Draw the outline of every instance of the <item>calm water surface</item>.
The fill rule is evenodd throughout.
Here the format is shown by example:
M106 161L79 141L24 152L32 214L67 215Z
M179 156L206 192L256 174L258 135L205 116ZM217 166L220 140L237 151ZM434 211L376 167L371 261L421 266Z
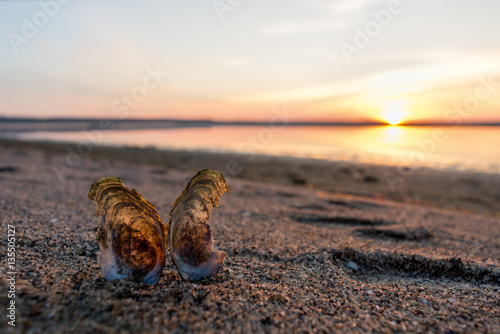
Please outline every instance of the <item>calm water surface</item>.
M412 127L390 126L356 127L288 127L280 128L262 127L241 127L219 126L204 128L188 128L157 130L126 130L102 132L98 131L74 132L36 132L20 134L20 139L33 140L68 141L85 143L91 142L107 145L132 146L192 150L200 150L222 152L236 152L253 154L282 155L322 159L350 161L403 166L425 166L466 170L475 170L500 173L500 127Z

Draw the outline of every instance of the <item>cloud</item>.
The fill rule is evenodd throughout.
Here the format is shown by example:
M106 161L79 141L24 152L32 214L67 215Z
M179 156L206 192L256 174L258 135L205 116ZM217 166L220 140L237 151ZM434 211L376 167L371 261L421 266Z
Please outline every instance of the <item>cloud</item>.
M321 32L326 31L332 31L338 29L344 28L348 26L348 22L345 20L339 20L329 19L331 20L313 21L292 21L272 24L263 26L258 29L258 33L263 35L274 36L285 36L290 35L309 34Z
M497 61L499 55L492 55L487 57L469 57L450 62L439 62L377 73L367 76L363 76L325 85L310 86L297 89L268 92L232 98L230 101L238 103L263 102L297 102L341 98L349 96L357 96L365 101L376 101L433 89L454 85L461 80L468 80L472 76L495 72L500 73L500 67Z
M221 62L222 66L227 67L233 68L238 67L242 67L248 65L251 61L251 59L247 57L233 57L231 58L225 58L221 60Z
M309 9L313 9L324 12L326 10L331 13L344 15L355 12L364 11L375 6L379 6L381 2L382 3L387 3L388 0L339 0L335 1L321 0L303 0L301 3L302 6Z

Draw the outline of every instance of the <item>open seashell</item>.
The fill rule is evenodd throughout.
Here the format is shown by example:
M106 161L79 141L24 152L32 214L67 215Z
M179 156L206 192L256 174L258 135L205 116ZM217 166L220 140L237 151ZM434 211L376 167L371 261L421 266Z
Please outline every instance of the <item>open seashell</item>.
M225 252L213 250L213 231L208 222L213 208L218 206L221 195L228 191L226 182L221 172L206 169L199 172L193 177L175 203L170 213L170 219L168 227L168 240L171 256L183 279L191 281L215 275L220 269L225 257Z
M166 249L170 248L170 254L183 279L188 280L196 280L215 275L220 269L225 257L225 252L213 250L213 231L208 223L212 209L218 206L221 195L229 190L224 179L220 172L212 170L202 170L193 177L175 203L170 215L168 229L162 222L154 205L147 201L134 189L127 189L120 179L115 177L103 178L92 185L88 195L97 205L96 216L102 216L102 222L97 234L100 250L98 254L98 261L106 279L111 280L129 277L136 281L140 281L151 284L156 284L160 278L164 265Z
M98 206L95 216L102 216L102 222L97 234L100 250L98 254L98 261L106 279L111 280L129 277L136 281L152 284L156 284L161 275L165 259L165 226L161 221L154 205L147 201L135 190L124 187L122 182L119 178L107 177L96 182L92 185L88 195Z

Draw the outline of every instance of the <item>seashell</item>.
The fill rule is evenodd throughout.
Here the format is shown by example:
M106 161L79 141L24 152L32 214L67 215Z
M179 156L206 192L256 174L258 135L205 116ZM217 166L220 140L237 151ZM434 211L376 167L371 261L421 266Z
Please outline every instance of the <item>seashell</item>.
M95 182L91 187L88 197L97 204L96 217L102 216L102 222L97 234L100 250L98 254L98 261L106 279L112 280L130 277L135 281L140 281L151 284L156 284L161 275L165 260L165 241L166 230L156 210L155 206L146 200L135 190L124 187L120 178L108 177Z
M170 220L168 226L168 239L171 256L183 279L191 281L213 276L221 269L225 256L225 252L213 250L213 231L208 222L213 208L218 206L221 195L228 191L226 182L221 172L206 169L199 172L193 177L175 203L170 213Z
M225 252L213 250L213 231L208 222L213 208L218 206L221 195L228 191L227 185L221 173L214 170L202 170L193 177L175 203L171 212L168 227L163 224L154 205L147 201L134 189L127 189L120 179L115 177L103 178L92 185L88 196L97 205L96 216L102 216L102 222L97 234L100 250L98 254L98 261L106 279L111 280L129 277L136 281L140 281L151 284L156 284L160 278L164 265L166 250L170 247L170 254L182 278L186 280L196 280L217 274L223 264Z

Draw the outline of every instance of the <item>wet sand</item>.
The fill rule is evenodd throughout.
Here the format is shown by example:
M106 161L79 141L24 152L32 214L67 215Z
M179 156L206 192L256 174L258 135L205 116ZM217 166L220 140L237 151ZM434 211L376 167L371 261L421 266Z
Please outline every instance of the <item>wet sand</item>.
M78 160L64 144L21 143L0 140L0 219L6 240L8 224L16 227L16 327L7 326L7 317L3 314L0 331L11 333L61 333L242 332L447 332L481 332L500 333L500 175L420 169L411 171L391 190L385 175L401 175L396 167L326 162L302 159L185 152L162 152L146 149L93 147L92 151ZM222 196L220 207L214 210L211 223L215 231L215 247L226 252L225 266L216 277L195 284L182 281L169 258L158 285L152 286L126 281L105 281L98 266L96 232L101 220L94 218L95 206L86 196L93 181L105 176L119 176L127 187L133 187L154 204L163 220L167 220L172 204L194 173L203 168L219 169L227 175L230 192ZM8 286L5 273L2 277L2 309L6 312ZM5 255L7 244L3 242L0 248ZM6 272L5 259L0 268Z

